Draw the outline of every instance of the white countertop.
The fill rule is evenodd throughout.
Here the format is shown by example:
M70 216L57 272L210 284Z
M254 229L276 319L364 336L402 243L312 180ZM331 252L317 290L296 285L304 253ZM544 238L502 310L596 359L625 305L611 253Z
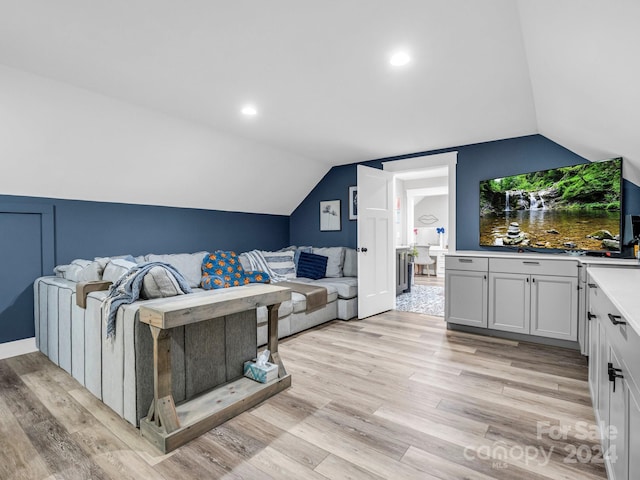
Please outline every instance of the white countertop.
M530 252L519 253L514 251L505 252L479 251L450 251L447 255L454 256L458 255L463 256L498 258L523 258L539 260L570 260L577 261L582 264L597 265L617 266L640 267L640 264L637 259L629 259L602 257L595 257L583 255L572 255L563 253L559 254Z
M634 331L640 335L640 269L624 268L617 269L613 268L606 268L590 267L588 271L592 279L600 288L618 310Z

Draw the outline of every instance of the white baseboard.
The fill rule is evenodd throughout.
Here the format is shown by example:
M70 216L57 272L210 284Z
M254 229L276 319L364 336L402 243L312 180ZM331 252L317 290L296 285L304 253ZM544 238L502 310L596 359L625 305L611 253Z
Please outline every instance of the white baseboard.
M0 344L0 359L3 359L37 351L35 340L35 336L30 338L24 339Z

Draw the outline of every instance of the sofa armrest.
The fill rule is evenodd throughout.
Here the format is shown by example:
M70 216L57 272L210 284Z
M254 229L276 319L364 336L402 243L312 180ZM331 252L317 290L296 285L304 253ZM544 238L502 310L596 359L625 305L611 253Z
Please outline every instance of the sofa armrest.
M107 290L112 283L111 281L105 281L99 280L101 281L78 282L76 286L76 304L82 308L86 308L86 299L88 294L95 291L100 291Z

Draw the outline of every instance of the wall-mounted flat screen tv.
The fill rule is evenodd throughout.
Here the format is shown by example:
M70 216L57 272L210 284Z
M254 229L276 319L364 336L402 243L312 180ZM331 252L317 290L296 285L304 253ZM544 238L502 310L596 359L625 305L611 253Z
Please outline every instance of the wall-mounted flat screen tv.
M610 251L619 252L621 248L622 158L598 162L594 162L480 181L480 246L503 246L533 250L544 249L577 250L605 252Z

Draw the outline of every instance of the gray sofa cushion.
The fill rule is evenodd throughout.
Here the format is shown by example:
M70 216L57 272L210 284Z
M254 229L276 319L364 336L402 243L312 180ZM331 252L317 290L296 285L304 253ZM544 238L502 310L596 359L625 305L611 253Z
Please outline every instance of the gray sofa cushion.
M335 278L344 276L343 275L344 256L345 257L344 247L326 247L322 248L314 248L312 253L328 257L326 273L325 276Z
M182 294L183 293L175 277L164 268L160 266L152 267L143 278L142 295L145 298L149 299L170 297Z
M357 253L355 249L349 248L345 248L345 253L343 269L343 275L346 277L357 277L357 268L358 264Z
M163 255L149 254L145 256L145 261L156 262L162 262L167 263L174 267L183 275L190 287L199 287L202 274L201 268L203 259L208 252L203 251L190 254L186 253L182 254L167 254Z
M81 259L76 259L66 266L60 266L56 268L56 273L61 272L64 278L72 281L79 282L97 281L102 279L102 267L100 262Z
M358 282L356 277L343 277L339 278L325 278L313 281L313 283L327 287L330 286L336 289L339 298L344 299L348 299L357 297L358 291Z
M106 265L103 272L102 279L106 281L110 281L114 283L118 280L124 275L132 268L136 266L136 263L123 259L110 259Z
M306 297L302 294L296 292L292 292L291 295L292 295L293 311L295 313L306 312ZM331 284L321 285L327 289L327 304L331 303L337 300L338 296L337 289ZM304 278L296 278L294 282L304 283L308 283L312 284L318 281L313 280Z

